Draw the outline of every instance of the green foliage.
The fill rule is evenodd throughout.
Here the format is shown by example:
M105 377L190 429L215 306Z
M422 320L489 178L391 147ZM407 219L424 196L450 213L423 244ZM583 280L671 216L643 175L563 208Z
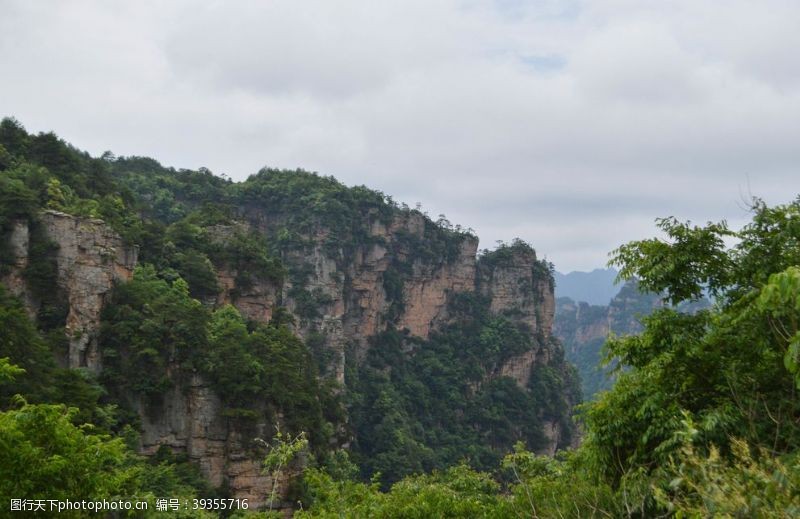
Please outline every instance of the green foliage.
M198 301L190 297L187 284L181 278L171 284L158 277L154 269L149 266L140 266L135 270L133 281L118 286L114 291L111 303L104 310L100 341L103 353L104 369L101 376L105 385L113 389L117 397L124 402L133 394L141 394L156 402L173 384L168 372L171 364L188 371L192 368L198 351L205 350L207 343L206 330L209 314Z
M11 382L17 377L25 373L25 370L11 363L9 357L0 358L0 385Z
M663 480L670 484L655 488L655 497L663 507L678 517L751 517L792 518L800 515L800 461L795 453L782 461L764 449L753 455L750 446L742 440L732 440L730 456L723 456L716 447L711 446L706 456L696 448L688 438L693 433L690 429L678 456L674 457L664 469Z
M7 504L11 498L70 500L77 500L120 495L125 489L127 474L124 466L125 446L120 438L113 439L107 436L87 434L86 429L73 425L75 410L58 405L28 404L23 402L21 408L0 413L0 497Z
M269 501L269 509L272 510L275 502L277 483L280 479L284 477L284 473L289 465L299 457L302 452L308 450L308 441L303 432L294 437L283 433L278 429L270 444L268 453L263 462L264 472L269 475L272 482Z
M466 459L476 468L487 469L495 466L506 451L516 442L522 440L531 448L539 448L547 442L542 432L542 421L550 418L565 426L563 440L569 443L569 396L572 387L567 369L559 357L553 360L553 369L535 369L530 381L530 389L522 388L513 379L497 376L498 369L511 357L536 348L554 349L552 345L535 343L525 329L503 317L491 316L488 311L488 300L473 294L462 294L453 301L450 309L455 323L433 333L426 342L391 329L375 337L363 364L348 378L349 414L357 440L353 454L365 476L380 472L383 485L391 484L410 474L445 468Z
M278 413L284 416L284 423L293 431L307 431L316 448L323 449L332 431L324 419L337 420L339 403L330 395L331 389L320 384L309 353L304 344L284 325L258 325L251 332L235 307L225 306L211 313L189 294L187 284L180 278L170 283L159 277L151 265L136 268L133 280L117 287L103 317L100 342L103 348L104 368L100 379L126 409L132 409L132 399L139 395L146 397L153 410L157 410L162 396L172 387L188 380L194 372L203 373L223 402L230 418L243 419L266 415L276 421ZM321 401L329 404L324 417Z
M94 500L147 500L152 511L156 497L167 496L188 499L196 497L198 489L207 490L193 468L172 460L156 459L146 462L131 452L121 437L113 438L106 434L98 434L91 424L78 425L78 410L61 405L30 404L19 398L17 408L0 413L0 499L7 503L13 498L71 501ZM84 511L64 512L67 517L94 517L94 512ZM210 517L202 512L180 517Z
M270 253L266 239L254 232L247 233L240 231L235 231L232 235L221 241L210 240L211 244L208 253L214 264L226 266L237 273L236 281L236 290L249 289L257 280L268 281L278 285L282 282L286 275L286 270L281 261Z
M500 242L497 248L491 251L482 251L481 259L481 263L492 269L499 266L508 266L512 265L515 259L519 257L531 257L535 258L536 253L531 245L519 239L515 239L511 244Z
M516 444L513 451L503 459L502 467L506 476L511 482L511 507L515 517L572 517L576 518L593 517L621 517L633 515L627 512L641 506L643 496L639 485L633 482L627 482L622 491L616 491L609 485L587 470L587 465L580 452L571 452L565 453L556 458L536 455L524 449L521 444Z
M0 358L4 358L17 369L23 370L14 377L13 383L0 384L0 409L6 408L13 400L13 395L20 395L32 403L63 403L77 408L74 417L80 423L91 421L104 430L114 424L114 408L101 406L99 404L104 392L91 375L83 371L60 368L54 360L52 349L56 349L59 339L64 338L63 329L54 330L52 334L43 336L30 320L26 311L21 303L7 293L0 284L0 329L4 331L0 336Z
M282 218L289 219L284 226L301 235L310 235L320 227L329 229L328 241L333 244L344 244L362 242L367 239L366 229L371 215L380 220L389 221L393 208L386 203L386 197L381 193L362 187L348 188L331 177L325 177L299 170L295 171L264 169L236 187L236 196L243 205L257 205Z
M8 239L14 221L21 221L26 222L31 219L35 212L37 204L36 193L24 183L26 170L19 168L9 171L4 171L0 177L0 274L5 273L9 267L16 260L12 256Z
M788 371L795 375L795 383L800 389L800 267L792 266L781 272L770 275L768 282L763 288L756 302L758 310L766 314L769 321L770 327L777 342L785 346L784 364Z
M633 320L654 308L647 298L623 294L607 348L608 359L618 359L616 386L582 409L583 446L552 461L526 452L544 445L543 422L559 424L561 448L571 442L569 416L576 378L548 338L516 325L513 315L491 316L486 299L472 293L455 298L447 312L453 322L423 341L391 329L373 338L370 349L346 375L353 459L372 483L356 483L349 460L327 459L338 480L319 468L307 472L308 516L463 517L709 516L797 516L797 470L800 366L800 200L772 208L755 199L752 222L737 232L722 223L698 226L668 218L656 222L665 237L628 243L612 253L622 279L638 279L640 289L670 302L631 327ZM270 325L247 323L233 307L211 308L219 293L217 275L222 269L236 277L232 300L259 283L277 284L290 277L290 298L309 334L309 346L318 349L322 341L312 333L330 299L307 285L309 269L302 261L313 245L342 265L370 247L386 247L391 262L381 282L391 303L384 320L392 324L403 310L405 275L458 258L472 233L398 205L384 194L303 171L264 170L238 185L205 169L176 171L144 157L90 157L50 134L29 135L18 122L8 118L0 122L0 261L6 272L13 261L7 238L14 222L27 222L31 238L26 279L40 310L34 327L19 302L0 291L0 392L4 410L21 396L28 401L0 414L0 493L59 498L54 486L71 495L186 495L207 490L186 464L163 452L148 464L130 454L120 440L102 435L136 422L131 403L144 400L153 411L166 391L200 373L220 396L232 421L261 417L287 426L292 440L299 435L324 464L334 426L343 419L335 390L319 380L309 349L291 332L292 318L278 308ZM140 246L142 262L132 281L116 287L104 312L100 340L105 365L100 386L89 373L59 369L52 355L63 354L65 309L55 288L55 249L36 222L43 208L104 219L128 241ZM537 259L531 246L517 241L480 256L479 279L488 279L499 268L532 265L533 291L552 280L552 265ZM524 387L499 373L508 360L531 350L550 362L537 363ZM523 442L505 461L497 481L468 467L491 471L516 442ZM273 457L281 470L296 452L279 448ZM710 292L715 306L699 310L690 306ZM391 243L381 236L384 225L395 235ZM237 219L258 227L257 235Z
M265 402L271 403L285 415L285 422L293 431L308 431L316 445L324 445L329 433L324 426L320 399L327 390L319 384L310 355L304 344L285 326L258 326L250 333L236 308L225 306L213 313L209 328L209 346L206 352L199 356L199 367L209 378L218 393L229 408L256 409ZM336 409L331 407L329 416L336 414Z
M3 405L7 404L10 396L16 393L21 393L36 400L41 400L46 397L45 393L47 389L41 384L52 372L55 366L49 349L30 320L23 305L15 298L6 293L4 287L0 284L0 328L3 332L0 336L0 358L5 358L12 364L25 371L25 376L19 377L13 389L15 393L10 393L6 390L0 390Z
M481 518L514 517L501 508L502 498L498 494L499 486L488 474L476 472L464 465L459 465L442 472L411 477L394 484L389 492L381 493L376 482L367 484L350 481L336 481L323 471L309 470L305 479L312 502L310 512L298 512L294 517L303 518L319 517L324 518L344 517L413 518L441 517L458 518Z
M731 267L731 259L726 250L724 239L734 234L724 222L716 224L710 223L704 227L692 226L689 222L683 223L673 218L657 219L657 225L666 235L669 241L658 239L641 240L624 245L612 252L613 258L609 265L620 266L619 279L631 279L634 275L639 278L643 290L655 293L666 292L668 300L674 304L689 299L700 299L706 286L714 295L729 285L728 271Z

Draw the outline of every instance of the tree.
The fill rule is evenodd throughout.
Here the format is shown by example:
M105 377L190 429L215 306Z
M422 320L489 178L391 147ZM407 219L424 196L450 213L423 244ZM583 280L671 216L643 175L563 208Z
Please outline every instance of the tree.
M765 452L772 456L791 456L800 449L800 428L795 424L800 411L796 380L797 367L798 265L800 261L800 198L788 205L769 207L757 199L752 205L753 221L735 233L723 223L699 227L669 219L658 221L667 238L635 241L617 249L610 264L619 265L622 278L638 278L642 289L663 293L674 304L699 298L706 289L715 297L714 307L690 315L674 307L663 308L643 320L644 330L640 335L613 339L607 344L608 358L615 357L628 369L620 374L617 384L595 403L584 407L583 415L587 431L584 447L596 469L616 485L637 471L655 477L675 459L679 464L685 444L685 422L695 423L691 442L700 457L716 450L722 460L733 461L734 439L745 442L755 453ZM737 240L731 248L725 246L727 237Z
M86 428L73 425L72 421L77 410L62 405L30 404L21 401L21 406L17 409L0 413L0 498L7 504L11 498L69 500L77 500L118 496L125 488L128 475L124 466L126 450L122 439L88 433Z

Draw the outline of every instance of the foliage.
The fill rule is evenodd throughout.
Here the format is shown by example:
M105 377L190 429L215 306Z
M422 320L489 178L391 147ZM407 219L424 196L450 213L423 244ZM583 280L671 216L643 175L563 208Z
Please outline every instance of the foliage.
M454 298L447 312L452 321L423 341L392 328L373 338L368 351L346 373L351 452L367 484L354 481L350 463L326 460L335 478L319 467L306 472L306 516L446 517L613 516L796 515L800 352L800 200L773 208L755 199L752 222L736 232L722 222L699 226L669 218L657 220L664 237L627 243L611 253L623 279L637 279L640 288L671 303L643 318L635 335L616 336L607 342L608 359L618 359L617 384L581 410L583 445L553 461L529 453L545 444L541 424L556 422L566 433L575 377L548 338L516 325L512 315L491 316L486 299L473 293ZM7 240L14 223L25 222L32 233L26 279L41 307L35 326L20 303L0 289L0 365L2 490L57 499L53 484L72 497L102 493L118 495L209 492L183 463L164 454L146 463L132 455L121 440L137 424L132 402L142 398L153 411L166 392L197 373L209 381L235 421L257 416L286 426L292 439L305 432L309 447L323 465L341 411L332 387L319 381L309 348L291 332L292 318L278 308L272 324L247 323L233 307L212 308L221 293L217 275L224 270L236 278L233 299L259 282L277 285L289 276L293 301L311 340L329 299L309 285L304 259L313 247L340 264L351 261L358 247L395 247L382 284L392 304L383 319L391 325L403 310L406 275L457 258L472 233L394 203L385 194L307 172L265 169L240 184L201 170L175 170L143 157L91 157L48 133L32 135L11 118L0 122L0 266L6 271L14 260ZM116 286L104 311L100 340L105 368L98 384L91 374L60 369L53 356L63 353L65 312L55 287L55 250L37 226L37 215L43 208L104 219L129 242L140 246L142 264L130 282ZM481 275L516 264L518 256L531 261L534 282L552 282L552 267L522 241L482 254L478 267ZM547 365L537 365L523 385L500 374L504 362L530 350L550 359ZM701 309L687 307L709 293L715 305ZM391 244L382 236L384 229L400 229ZM501 457L520 441L521 445L500 465ZM559 438L561 448L571 441L568 433ZM498 470L494 477L474 470ZM258 235L238 220L257 226Z
M108 428L115 422L113 406L101 406L99 403L104 392L91 375L83 371L66 369L58 366L54 359L52 350L58 349L59 340L64 337L62 330L56 330L51 334L44 335L37 330L20 301L8 294L0 284L0 329L4 331L0 336L0 358L4 358L17 369L23 370L15 376L13 384L0 385L0 409L4 409L11 404L14 395L20 395L32 403L63 403L77 408L74 414L76 423L93 422L100 428Z
M785 348L784 363L787 370L794 374L797 387L800 388L800 267L792 266L781 272L770 275L768 282L761 291L756 304L758 311L767 315L775 340Z
M102 496L107 497L118 495L124 491L127 476L124 466L125 447L122 439L99 435L87 434L84 428L73 425L75 410L60 405L28 404L23 401L20 408L0 413L0 495L6 504L13 498L70 500L79 500Z
M352 454L366 476L380 472L382 484L388 485L410 474L445 468L466 459L477 468L488 469L496 465L505 452L516 442L522 440L532 449L540 448L546 441L541 431L543 419L554 420L565 426L564 442L569 442L569 375L566 366L556 357L552 369L536 369L530 379L530 391L510 378L497 376L500 366L515 355L538 348L556 349L551 345L535 343L524 329L505 318L488 314L488 301L478 295L462 294L453 301L450 310L456 322L433 333L426 342L391 329L376 336L362 365L347 380L350 401L349 414L357 440Z
M732 440L730 456L723 455L718 448L712 445L706 452L694 446L693 437L699 432L689 419L684 421L683 442L677 455L673 456L663 470L662 480L670 482L655 489L655 497L663 507L681 517L763 517L786 518L797 517L800 512L800 461L795 453L781 460L763 448L753 453L750 445L739 439Z
M197 352L204 350L208 342L205 332L210 315L198 301L189 296L187 283L179 279L170 284L159 277L153 267L141 266L135 270L133 281L118 286L103 314L100 342L103 351L104 367L102 378L107 387L114 389L118 399L124 402L133 395L141 394L156 401L173 385L168 372L172 364L184 369L191 369Z
M287 425L294 430L307 430L316 446L324 446L328 432L324 425L320 400L325 389L319 385L309 354L303 343L284 326L259 326L250 331L238 311L231 306L222 307L212 313L189 295L186 283L180 278L170 283L159 277L153 267L137 267L132 281L118 286L104 315L100 341L103 348L105 365L101 377L106 386L113 389L117 400L128 404L134 395L141 395L157 406L166 391L196 371L203 373L223 400L231 416L253 416L256 412L277 414L278 409L285 415ZM337 410L330 408L328 416L333 416ZM264 408L265 402L274 408Z
M459 465L442 472L410 477L394 484L388 493L380 493L377 482L367 484L350 481L336 481L323 471L311 470L305 475L311 498L311 511L294 514L297 518L316 517L340 517L419 518L432 517L470 518L511 517L499 506L503 499L498 494L499 486L488 474L476 472L465 465Z
M511 483L511 507L516 517L618 517L625 516L625 502L634 503L638 493L635 485L628 485L625 490L628 494L621 499L623 492L616 492L609 485L586 470L586 465L579 452L564 453L556 459L545 456L538 456L524 449L522 444L516 444L513 451L503 459L502 467Z
M307 450L308 446L308 441L303 432L293 437L291 435L283 433L278 429L270 444L268 453L263 462L264 472L269 475L272 483L270 492L269 503L269 509L272 510L274 506L278 482L282 479L289 464L296 460L303 451Z

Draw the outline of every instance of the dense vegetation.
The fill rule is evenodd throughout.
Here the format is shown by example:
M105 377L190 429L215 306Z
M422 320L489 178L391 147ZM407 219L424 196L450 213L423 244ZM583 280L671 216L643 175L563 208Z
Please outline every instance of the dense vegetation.
M641 292L635 279L623 284L616 296L604 305L592 305L563 297L556 299L556 335L562 340L567 359L575 365L580 377L584 400L592 400L600 391L611 389L615 376L616 359L605 363L607 353L604 347L609 334L624 336L641 333L642 329L641 319L649 315L662 304L659 294Z
M633 242L616 249L613 260L624 278L638 278L641 289L662 294L671 303L645 317L641 334L614 338L607 345L609 357L619 358L620 372L615 386L581 408L586 438L580 448L551 459L537 457L519 447L491 475L461 467L427 476L406 478L383 494L378 488L312 469L306 476L311 502L309 517L372 516L399 517L451 516L456 517L796 517L800 512L800 406L797 395L800 379L800 199L786 206L770 207L755 199L752 222L739 231L731 231L724 223L695 226L670 219L658 221L667 238ZM715 298L714 306L698 310L695 305L708 290ZM736 237L736 246L725 248L725 238Z
M602 391L609 390L613 386L618 370L618 359L608 355L606 344L609 335L620 337L639 334L644 329L642 320L658 309L668 304L663 300L663 295L641 290L637 279L630 279L622 285L619 291L607 305L590 305L584 302L576 302L566 297L558 298L556 302L555 333L563 343L566 357L576 368L580 377L584 401L592 400ZM677 303L676 310L680 313L695 313L710 306L709 299L702 297L696 300Z
M372 338L368 356L347 374L346 402L331 380L318 376L328 370L329 360L318 325L328 296L307 286L312 269L303 257L321 243L327 256L346 266L359 246L387 246L392 260L382 282L391 306L383 318L392 323L403 310L403 280L422 265L456 260L465 240L474 240L471 231L453 226L442 216L436 221L373 190L345 187L334 179L300 171L263 170L238 184L204 171L173 170L146 158L105 155L95 159L49 134L31 135L12 118L0 122L0 269L7 274L15 264L7 239L15 222L27 223L31 240L25 279L39 313L31 321L20 301L0 291L9 326L1 355L23 370L3 390L3 408L15 413L20 405L65 405L61 420L104 441L115 435L134 447L142 410L156 417L172 393L185 390L199 374L221 398L227 418L244 430L266 420L305 437L315 459L324 464L336 442L349 439L363 479L379 471L384 486L412 473L445 468L467 459L476 468L493 467L517 439L534 449L542 445L542 420L560 420L568 435L569 397L562 397L569 372L537 372L530 385L542 391L533 393L494 373L502 361L529 348L554 348L510 319L489 316L488 302L477 296L454 302L452 311L465 326L455 323L424 342L393 329ZM67 307L56 278L55 244L50 242L38 222L42 208L107 221L129 244L139 246L139 264L131 281L115 287L104 308L99 339L104 368L98 373L64 368L68 346L64 330ZM270 323L248 322L233 306L221 304L220 270L234 274L234 287L225 297L234 300L254 285L280 287L288 280L288 296L299 322L282 306L274 309ZM391 243L369 231L375 223L390 224L398 219L421 232L409 232L401 225ZM502 263L513 250L502 248L484 259ZM183 467L175 457L166 453L158 458ZM296 335L298 325L307 331L305 344ZM11 396L21 394L28 404L17 403ZM118 451L120 457L133 459L130 450Z
M626 243L612 254L623 279L637 279L642 290L662 295L670 304L643 318L641 333L608 341L608 356L619 360L616 385L579 410L584 443L553 458L535 456L542 420L566 417L564 395L575 390L568 373L536 368L527 393L505 378L484 378L502 361L526 348L550 346L517 325L510 316L490 316L480 296L457 299L450 311L463 317L422 342L392 328L375 337L365 359L346 374L349 423L344 420L338 391L318 378L312 333L306 345L295 336L293 319L278 307L269 323L248 322L235 308L218 303L217 269L227 265L267 283L290 277L297 298L307 293L309 323L314 321L313 308L326 302L303 286L306 266L295 261L310 244L308 233L325 228L327 251L344 261L350 245L376 239L363 231L372 221L417 214L366 188L346 188L334 180L307 173L265 170L239 185L205 171L174 171L146 158L89 157L50 134L30 135L13 119L0 122L0 269L7 272L14 260L5 239L14 221L30 223L32 257L24 275L39 303L39 314L31 320L21 302L0 288L0 496L5 503L14 498L208 496L226 489L208 489L193 466L167 449L146 460L135 455L140 401L156 409L162 396L196 374L204 376L225 401L231 419L247 425L255 417L284 418L291 443L283 450L281 436L266 456L268 470L283 470L292 457L305 452L305 475L293 492L305 517L658 517L795 517L800 514L800 327L800 200L774 208L754 200L752 222L737 232L722 223L694 226L671 219L658 221L666 238ZM142 252L133 280L116 288L104 313L100 342L106 367L99 376L60 366L65 347L63 303L55 290L52 244L35 230L41 208L103 218ZM425 241L409 236L403 249L442 258L455 253L469 233L425 220ZM256 204L276 208L259 235L237 227L237 221ZM397 295L407 262L395 262L383 288ZM334 437L350 427L355 434L349 453L334 450ZM683 307L710 293L714 306L691 312ZM486 260L503 262L506 251Z
M564 374L546 366L536 367L529 382L530 391L526 391L509 377L492 377L500 365L513 356L537 347L552 349L555 355L559 350L546 344L536 345L529 330L503 317L490 316L486 299L472 294L463 294L453 302L451 311L460 318L435 333L426 342L391 329L375 337L366 359L351 376L348 386L354 396L350 414L357 441L353 449L353 460L360 465L364 476L380 473L384 484L394 482L407 475L445 468L467 459L474 468L489 469L495 467L511 445L521 440L530 449L542 449L546 443L542 430L543 421L564 421L562 447L570 444L570 404L577 399L577 381L569 370Z

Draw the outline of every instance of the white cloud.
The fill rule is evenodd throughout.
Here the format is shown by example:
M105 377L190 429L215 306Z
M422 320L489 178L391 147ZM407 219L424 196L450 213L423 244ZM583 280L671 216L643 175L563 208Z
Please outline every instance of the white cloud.
M420 201L433 213L478 230L484 246L521 235L564 270L593 268L605 262L607 252L623 241L652 235L654 217L670 215L701 221L723 218L742 221L741 196L751 192L774 202L788 201L800 191L796 170L800 157L800 69L794 52L800 45L798 2L729 0L646 2L638 0L542 1L268 2L102 2L96 1L32 2L6 0L0 20L0 114L17 116L31 131L51 130L93 153L144 154L180 168L205 166L241 179L265 165L316 170L352 184L367 184L411 204Z

